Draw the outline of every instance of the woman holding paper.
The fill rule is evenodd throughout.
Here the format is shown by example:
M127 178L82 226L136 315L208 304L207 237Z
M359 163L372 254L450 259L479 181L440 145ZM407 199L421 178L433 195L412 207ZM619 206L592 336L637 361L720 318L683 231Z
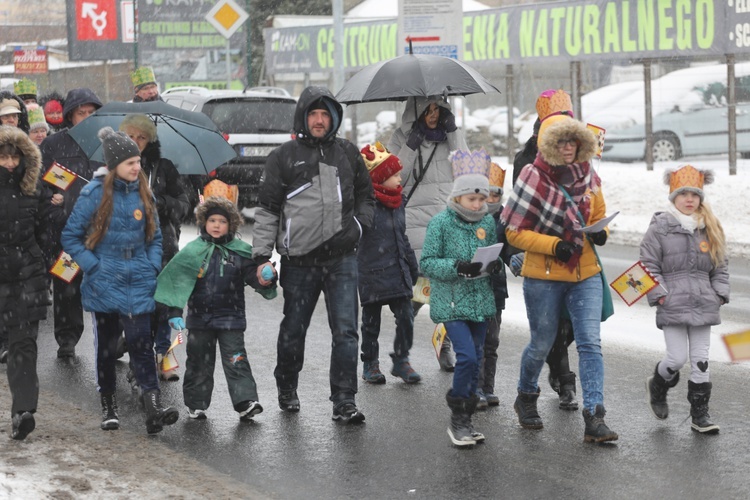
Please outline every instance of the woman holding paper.
M538 140L539 153L534 161L523 168L501 217L506 229L508 243L526 252L521 274L525 278L523 288L532 338L522 354L517 400L513 403L521 426L528 429L541 429L543 424L537 410L537 400L540 392L538 378L547 356L555 340L561 310L566 306L572 322L579 359L579 370L583 395L584 441L597 443L616 440L618 436L604 422L605 411L603 397L604 366L600 343L600 323L602 316L603 292L601 269L593 244L604 245L608 235L607 230L585 234L581 231L582 226L589 226L604 218L606 209L600 179L588 163L596 151L597 141L586 125L565 115L552 115L542 120Z
M482 262L474 261L478 250L497 243L495 223L485 201L489 193L488 175L490 163L489 155L483 150L473 152L457 151L451 160L455 179L447 207L433 218L428 225L420 262L423 273L431 280L430 317L434 322L444 324L457 356L452 386L445 397L452 414L448 433L455 446L468 446L484 441L484 435L474 430L471 419L479 400L476 394L488 320L495 317L496 307L489 274L497 271L503 264L497 260L497 249L494 260L484 270Z
M0 333L8 343L7 360L7 373L12 399L12 439L23 440L35 427L34 414L37 408L39 389L36 367L37 363L37 340L39 321L45 319L48 302L46 268L35 230L40 220L44 205L39 184L41 156L36 146L23 131L15 127L0 126L0 206L3 216L0 220L0 319Z
M118 338L123 327L133 362L136 379L142 391L147 415L146 424L148 434L160 433L164 425L171 425L179 419L177 410L161 406L150 325L155 305L154 297L157 273L161 270L162 242L154 198L140 164L140 150L132 139L107 127L98 132L107 166L98 170L93 180L84 188L62 233L62 245L84 272L81 290L83 308L92 312L96 339L97 384L102 406L102 430L119 429L119 418L117 414L115 362Z

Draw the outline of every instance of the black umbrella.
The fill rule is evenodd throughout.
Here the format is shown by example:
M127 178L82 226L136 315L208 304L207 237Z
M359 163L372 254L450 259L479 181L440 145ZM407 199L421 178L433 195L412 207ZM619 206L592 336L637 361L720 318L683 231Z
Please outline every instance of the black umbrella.
M172 160L180 174L207 174L219 166L237 157L235 150L227 142L211 119L202 113L184 110L161 101L136 103L113 102L106 104L79 124L70 129L69 134L81 147L90 159L103 161L102 144L96 135L100 129L109 126L116 130L127 114L134 113L146 114L155 123L162 157Z
M340 103L347 104L384 101L401 101L411 97L450 96L461 96L478 93L501 92L478 72L464 63L455 59L440 56L420 54L407 54L365 67L348 80L335 97Z

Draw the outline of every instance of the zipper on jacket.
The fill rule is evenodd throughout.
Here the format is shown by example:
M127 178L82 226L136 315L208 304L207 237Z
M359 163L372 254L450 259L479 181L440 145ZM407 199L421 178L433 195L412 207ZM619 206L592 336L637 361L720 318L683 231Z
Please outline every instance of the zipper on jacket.
M335 171L337 185L338 201L342 203L342 196L341 185L338 168L334 168L334 173Z
M551 257L549 256L545 256L545 262L546 274L547 276L550 275L551 269Z
M286 224L286 234L283 241L286 249L289 250L290 242L290 241L291 219L287 219Z

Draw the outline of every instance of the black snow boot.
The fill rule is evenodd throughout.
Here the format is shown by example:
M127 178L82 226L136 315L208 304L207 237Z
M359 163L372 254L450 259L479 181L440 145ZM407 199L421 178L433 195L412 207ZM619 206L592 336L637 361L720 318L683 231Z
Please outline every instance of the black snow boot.
M450 396L450 391L446 395L446 401L451 411L451 421L447 431L450 438L453 444L460 447L475 445L477 441L472 434L471 416L476 406L476 401L471 398L458 398Z
M518 390L518 395L514 403L514 409L518 416L519 423L523 428L530 429L542 429L543 425L542 420L539 415L537 409L537 400L541 391L538 388L536 393L525 393Z
M658 372L658 363L651 377L647 378L646 385L648 400L651 409L656 418L662 420L666 419L668 415L667 393L669 389L675 387L679 381L679 372L677 372L672 380L666 381Z
M712 387L712 382L707 382L698 384L688 380L688 391L687 398L691 405L690 414L692 418L692 423L691 428L695 431L702 433L715 434L719 432L719 426L711 422L709 412L709 403Z
M160 391L156 390L151 390L143 394L144 402L147 416L146 425L148 434L155 434L161 432L164 425L173 425L178 419L179 414L177 410L171 407L164 408L161 404L160 397Z
M573 411L578 410L578 404L576 400L576 375L572 372L567 373L569 374L559 375L559 408L565 410Z
M102 421L100 426L102 430L114 430L119 429L119 420L117 403L115 394L104 394L100 394L102 410Z
M587 409L583 409L583 416L585 424L584 442L588 442L599 443L611 441L616 441L618 438L618 434L610 430L604 421L604 417L606 413L603 405L596 405L594 415Z

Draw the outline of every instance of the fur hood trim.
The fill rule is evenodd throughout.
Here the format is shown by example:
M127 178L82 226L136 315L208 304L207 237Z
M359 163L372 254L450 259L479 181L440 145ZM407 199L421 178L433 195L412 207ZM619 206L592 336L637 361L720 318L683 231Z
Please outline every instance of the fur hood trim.
M221 208L229 214L229 234L236 234L243 221L242 217L234 204L226 198L214 196L212 196L205 199L204 203L200 204L196 209L196 221L199 228L204 228L206 224L208 210L213 207Z
M27 196L31 196L36 192L37 183L40 173L42 160L40 151L30 138L19 128L8 126L0 126L0 144L5 144L9 143L13 145L20 151L23 156L23 162L25 170L20 186L22 193Z
M541 130L538 140L538 149L548 164L554 166L564 165L566 163L562 155L557 148L557 142L563 138L573 137L578 141L579 145L576 157L573 163L580 163L589 161L596 153L598 146L598 141L592 132L580 121L567 117L560 119ZM556 119L557 115L546 119Z

